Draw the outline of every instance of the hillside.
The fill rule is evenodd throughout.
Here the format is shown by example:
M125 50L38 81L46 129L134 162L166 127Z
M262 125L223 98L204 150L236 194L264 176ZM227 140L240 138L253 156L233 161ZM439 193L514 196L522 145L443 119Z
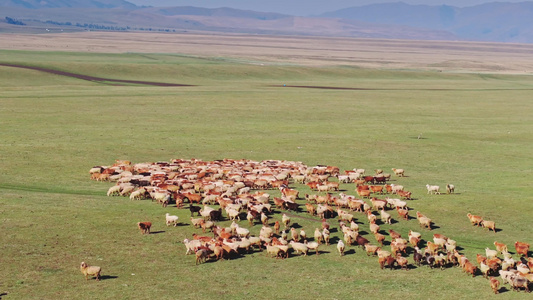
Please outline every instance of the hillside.
M100 1L92 0L46 0L0 0L0 7L15 7L32 9L53 8L71 7L72 8L114 8L121 7L133 9L137 7L135 4L122 0L104 0Z
M175 32L192 31L206 31L240 33L315 36L324 36L432 40L464 40L529 43L533 43L533 27L530 20L533 19L533 2L511 3L493 3L463 8L449 6L411 5L400 2L353 7L326 13L312 17L297 17L283 14L242 10L224 7L212 9L188 6L178 7L139 7L129 2L121 0L77 0L73 1L57 0L42 1L34 0L0 0L0 32L33 32L99 30L129 31L134 30Z
M497 2L463 8L444 5L437 6L423 5L411 5L401 2L393 3L377 4L358 7L352 7L322 14L320 17L348 19L379 24L408 26L418 28L447 31L462 39L471 40L508 42L533 42L533 28L531 20L533 19L533 2L509 3Z

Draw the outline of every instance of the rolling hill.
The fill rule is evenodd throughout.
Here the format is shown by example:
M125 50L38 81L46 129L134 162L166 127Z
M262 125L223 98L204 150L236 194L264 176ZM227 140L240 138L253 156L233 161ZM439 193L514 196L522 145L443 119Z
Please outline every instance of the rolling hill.
M299 17L277 13L261 12L222 7L213 9L187 6L183 7L140 7L124 0L77 0L73 1L59 0L0 0L0 32L45 32L57 30L139 30L172 32L177 31L205 31L262 34L380 38L432 40L464 40L533 43L533 2L511 3L498 2L462 8L450 6L411 5L400 2L370 5L343 9L310 17Z

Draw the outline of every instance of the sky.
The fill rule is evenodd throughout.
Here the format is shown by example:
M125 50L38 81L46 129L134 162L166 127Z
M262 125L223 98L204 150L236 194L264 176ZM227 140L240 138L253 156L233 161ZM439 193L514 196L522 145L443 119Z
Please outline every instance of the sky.
M340 9L350 7L381 3L399 2L401 0L125 0L137 5L156 6L192 6L210 8L228 7L247 10L251 10L265 12L273 12L301 16L308 16L315 15ZM445 4L453 6L464 7L472 6L492 2L523 2L528 0L427 0L423 1L417 0L403 0L403 2L410 4L441 5Z

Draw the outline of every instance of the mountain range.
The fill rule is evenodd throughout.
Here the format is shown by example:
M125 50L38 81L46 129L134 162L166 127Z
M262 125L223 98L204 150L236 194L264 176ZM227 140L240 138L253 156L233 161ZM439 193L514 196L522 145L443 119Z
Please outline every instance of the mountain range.
M174 31L206 31L263 34L380 38L431 40L464 40L527 43L533 43L533 2L510 3L497 2L468 7L458 7L443 5L412 5L401 2L377 4L348 8L324 13L318 16L300 17L283 14L226 8L211 9L196 7L141 7L124 0L0 0L0 32L36 32L60 30L125 30Z

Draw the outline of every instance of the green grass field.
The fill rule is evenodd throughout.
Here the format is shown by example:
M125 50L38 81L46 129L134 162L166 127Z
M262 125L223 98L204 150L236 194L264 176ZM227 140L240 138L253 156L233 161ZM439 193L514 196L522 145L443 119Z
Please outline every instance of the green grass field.
M347 256L339 257L334 246L324 246L322 255L276 260L259 251L233 260L206 263L195 267L194 256L185 256L185 246L178 242L200 231L189 226L165 227L164 213L176 214L188 225L189 211L105 195L112 183L91 182L88 172L93 165L111 165L117 158L140 162L166 161L177 158L210 160L228 158L300 160L308 165L325 164L347 169L364 168L370 173L375 169L405 168L407 177L392 179L414 193L415 200L408 202L413 216L417 209L433 219L436 227L432 232L421 229L415 219L382 226L384 230L392 228L406 236L409 229L421 231L425 240L430 240L433 233L442 233L456 240L471 262L496 240L512 246L516 240L533 243L529 220L533 217L533 199L531 191L533 128L532 77L524 76L360 69L351 67L305 67L293 65L247 63L241 61L166 54L101 54L46 52L0 51L0 63L24 64L107 78L163 82L196 85L191 87L158 87L97 83L18 68L0 67L0 246L0 294L8 292L4 299L337 299L376 298L483 299L493 296L488 281L479 275L473 278L456 267L438 271L424 266L407 271L380 269L376 258L367 256L360 248L352 246ZM466 215L469 211L495 221L499 230L497 234L470 225ZM104 281L85 281L79 270L81 260L103 268ZM426 195L425 184L445 186L447 182L456 185L456 195ZM302 211L292 218L309 233L321 224ZM141 236L135 223L146 220L152 221L155 235ZM531 296L506 290L497 297L517 299ZM361 88L357 90L296 88L288 86L315 86ZM366 216L356 214L363 230L368 232ZM355 193L352 185L343 185L349 195ZM250 230L258 235L259 224ZM304 194L310 190L297 186Z

